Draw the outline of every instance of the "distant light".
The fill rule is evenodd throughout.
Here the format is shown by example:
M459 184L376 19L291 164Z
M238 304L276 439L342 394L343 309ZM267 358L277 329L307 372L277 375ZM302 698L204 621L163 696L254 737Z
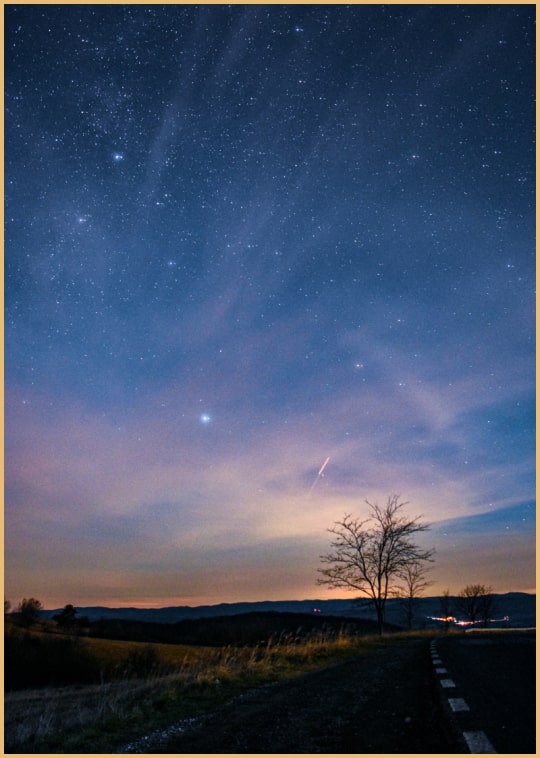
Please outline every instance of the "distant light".
M211 416L205 413L202 413L199 418L201 423L206 425L210 423L212 419Z

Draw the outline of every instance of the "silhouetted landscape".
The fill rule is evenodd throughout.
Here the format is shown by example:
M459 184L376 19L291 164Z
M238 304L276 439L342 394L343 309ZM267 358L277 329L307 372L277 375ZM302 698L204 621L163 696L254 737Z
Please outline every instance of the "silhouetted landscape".
M79 614L88 618L92 621L103 619L117 619L169 624L190 619L200 619L216 617L225 617L255 612L301 613L319 617L335 616L365 620L373 620L375 616L367 601L363 600L357 601L349 599L329 600L316 600L246 602L193 607L187 606L177 606L153 609L143 608L113 608L100 606L78 607ZM514 627L534 626L536 617L536 595L518 592L495 594L495 613L501 618L509 616L508 626ZM440 616L440 598L436 597L417 598L415 609L415 628L438 627L430 618ZM390 598L387 602L386 618L388 623L398 626L403 624L402 600ZM52 618L60 609L43 611L43 618Z
M312 601L227 604L197 608L131 609L111 608L74 608L42 611L30 619L19 611L5 615L6 746L9 752L149 752L236 752L271 751L272 745L281 744L284 752L318 752L322 745L331 752L383 751L402 752L403 743L416 752L465 752L460 738L445 713L427 653L428 640L472 639L461 626L436 621L430 614L438 614L441 598L417 599L417 628L409 631L388 619L381 635L367 608L350 601ZM519 642L521 638L534 648L534 636L526 628L535 624L535 596L521 592L494 596L493 608L505 616L476 631ZM351 689L358 693L363 715L372 714L359 732L352 710L340 729L322 728L327 719L339 721ZM380 730L379 715L390 709L403 714L404 725ZM518 661L504 682L517 678L523 698L522 661ZM388 618L399 618L402 611L399 600L389 601ZM503 645L503 661L516 651L525 653L525 647ZM320 703L314 693L334 692ZM273 731L286 719L290 723L285 730ZM292 722L289 715L292 708L299 716ZM527 712L527 700L520 711Z
M21 754L394 754L535 753L536 533L536 361L535 8L532 4L21 4L5 5L5 381L4 750Z

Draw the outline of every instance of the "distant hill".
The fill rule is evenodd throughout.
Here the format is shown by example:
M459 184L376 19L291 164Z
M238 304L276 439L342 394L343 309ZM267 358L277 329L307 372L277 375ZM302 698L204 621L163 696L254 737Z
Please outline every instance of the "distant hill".
M372 620L314 614L271 611L253 611L248 613L184 620L173 623L159 623L136 620L102 619L90 623L88 630L90 637L136 641L209 646L241 645L267 645L271 640L273 644L280 642L288 643L316 639L322 634L325 640L334 638L341 634L371 635L377 633L377 623ZM400 628L386 623L385 631L398 631Z
M364 599L356 600L352 598L336 600L264 601L259 602L225 603L207 606L176 606L153 609L135 608L114 608L98 606L86 607L77 607L78 616L87 616L91 621L105 619L130 620L170 624L189 619L200 619L230 616L255 612L272 612L346 617L353 619L375 619L375 615L369 603ZM498 620L508 616L510 620L504 624L509 627L518 627L536 626L536 595L532 594L514 592L495 595L496 600L494 617ZM425 628L435 625L430 619L441 615L440 597L418 598L415 614L415 628ZM386 620L392 624L403 625L404 621L402 601L392 598L387 604ZM43 618L51 618L62 609L42 611Z
M255 612L318 613L329 615L350 616L357 617L361 614L354 607L354 601L350 599L325 601L317 600L287 601L271 601L228 603L200 606L175 606L153 609L147 609L134 607L124 608L113 608L100 606L82 607L77 606L78 616L85 616L92 620L101 619L124 619L155 622L160 623L174 623L187 619L197 619L237 615ZM58 613L61 609L42 611L42 617L49 618Z

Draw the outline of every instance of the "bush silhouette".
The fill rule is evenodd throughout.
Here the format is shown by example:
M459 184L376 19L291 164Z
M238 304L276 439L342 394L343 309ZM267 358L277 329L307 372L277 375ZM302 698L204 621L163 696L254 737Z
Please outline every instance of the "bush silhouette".
M4 659L5 685L6 690L36 687L65 685L77 683L91 683L100 681L100 673L92 656L83 643L66 637L50 638L40 637L17 630L12 630L6 634Z

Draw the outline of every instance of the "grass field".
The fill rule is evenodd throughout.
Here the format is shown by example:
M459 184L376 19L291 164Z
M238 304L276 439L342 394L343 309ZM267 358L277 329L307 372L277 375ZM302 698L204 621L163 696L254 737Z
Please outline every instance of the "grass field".
M193 717L252 687L293 677L342 660L388 643L374 637L359 638L343 634L326 636L320 631L299 643L289 636L254 647L200 647L188 645L139 643L87 638L75 642L77 652L101 674L102 681L94 684L19 690L7 693L5 700L5 750L12 753L107 753L132 739L186 718ZM41 645L46 645L55 636L40 632Z

